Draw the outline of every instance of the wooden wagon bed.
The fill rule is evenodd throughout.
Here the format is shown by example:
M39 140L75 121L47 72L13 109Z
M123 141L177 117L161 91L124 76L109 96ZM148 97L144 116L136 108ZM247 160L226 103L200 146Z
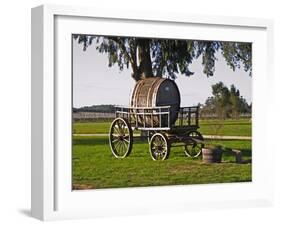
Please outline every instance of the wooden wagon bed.
M185 154L189 157L195 157L200 156L203 145L203 137L197 130L199 127L199 122L198 118L199 114L199 106L191 107L180 107L177 112L172 112L172 114L177 116L177 120L172 123L171 118L171 110L170 106L144 107L131 107L117 106L115 113L116 119L111 123L109 138L110 145L113 155L117 158L123 158L128 156L132 150L133 140L139 138L139 136L133 136L134 130L139 130L145 132L149 145L150 153L153 160L164 160L168 158L171 147L179 146L183 146Z

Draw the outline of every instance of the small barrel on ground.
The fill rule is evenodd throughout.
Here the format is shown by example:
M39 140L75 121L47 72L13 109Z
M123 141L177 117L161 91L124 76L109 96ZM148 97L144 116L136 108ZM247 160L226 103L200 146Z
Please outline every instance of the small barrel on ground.
M204 148L202 150L202 159L204 163L217 163L221 162L222 154L222 150L219 148L214 148L210 149Z

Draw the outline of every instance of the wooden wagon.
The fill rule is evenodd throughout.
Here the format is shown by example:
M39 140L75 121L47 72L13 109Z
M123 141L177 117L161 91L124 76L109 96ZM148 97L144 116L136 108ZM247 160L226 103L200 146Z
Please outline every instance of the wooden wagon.
M132 95L130 107L116 106L116 116L111 125L109 133L109 140L111 151L116 158L123 158L129 155L132 150L134 140L141 137L133 134L137 130L142 131L142 134L146 134L149 145L149 150L153 160L163 160L168 159L171 147L179 146L183 146L185 154L189 157L198 157L201 153L203 146L203 136L197 131L199 127L199 107L180 107L180 97L178 88L172 80L160 78L151 78L139 81L136 85Z

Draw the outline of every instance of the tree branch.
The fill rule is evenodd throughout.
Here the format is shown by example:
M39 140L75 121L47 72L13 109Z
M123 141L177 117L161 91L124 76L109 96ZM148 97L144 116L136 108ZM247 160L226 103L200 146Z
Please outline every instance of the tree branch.
M138 69L136 55L136 47L132 50L131 48L131 54L129 54L122 40L117 37L110 37L107 39L110 39L116 43L119 47L121 51L130 63L133 71L132 76L136 81L138 80L137 76L138 72Z
M116 45L117 43L119 47L122 52L127 59L132 65L133 63L132 58L127 51L125 46L123 42L117 37L110 37L107 39L110 39L116 43Z

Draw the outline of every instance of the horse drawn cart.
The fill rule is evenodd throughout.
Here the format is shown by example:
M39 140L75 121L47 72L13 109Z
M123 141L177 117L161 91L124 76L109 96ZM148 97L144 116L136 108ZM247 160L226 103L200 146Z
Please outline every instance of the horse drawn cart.
M151 78L139 81L136 85L132 95L130 107L117 106L115 112L116 116L111 125L109 133L109 140L111 151L116 158L124 158L129 155L132 150L134 140L141 137L133 134L138 130L146 134L148 141L150 154L153 160L163 160L168 159L171 147L179 146L183 146L185 154L189 157L198 157L201 153L203 145L203 136L197 131L199 127L199 107L180 107L180 98L178 89L175 83L171 79L155 78Z

